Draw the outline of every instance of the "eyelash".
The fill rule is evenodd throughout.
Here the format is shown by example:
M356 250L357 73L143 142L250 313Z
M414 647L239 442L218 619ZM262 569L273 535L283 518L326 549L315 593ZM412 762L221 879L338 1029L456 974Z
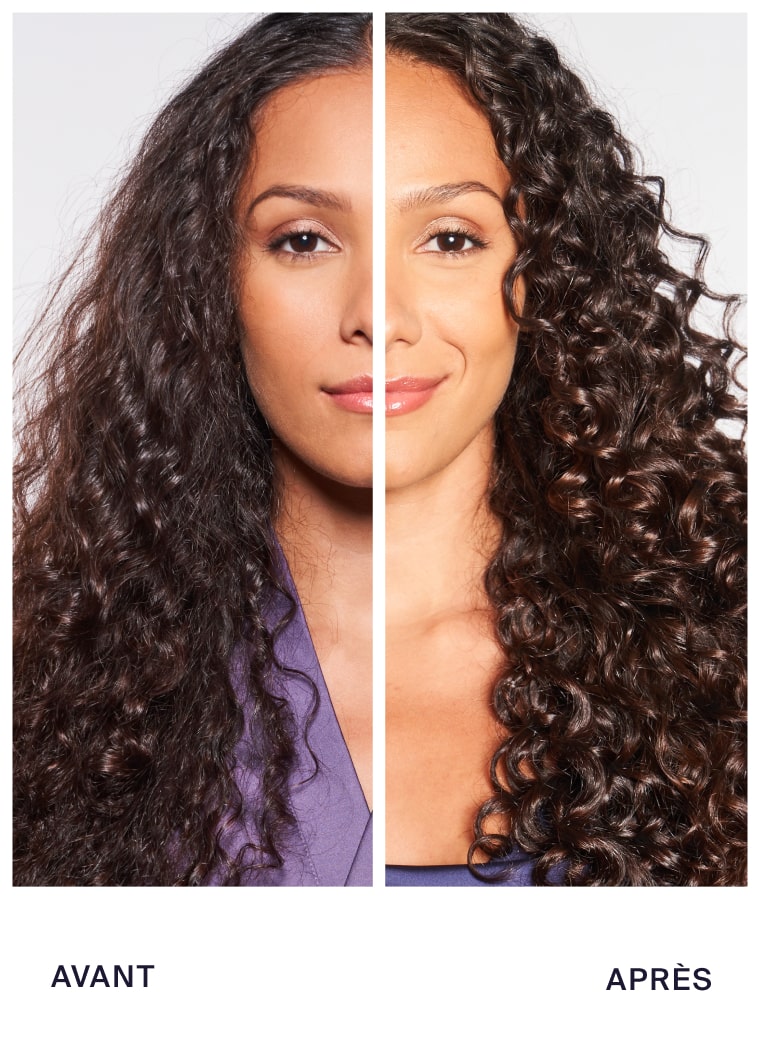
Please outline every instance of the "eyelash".
M267 250L276 254L283 256L290 261L311 261L323 255L335 253L338 249L323 233L313 228L294 228L271 239L266 246ZM295 251L285 247L287 242L297 237L314 237L330 246L330 250Z
M433 251L429 251L425 253L445 256L447 259L462 258L489 246L487 242L467 228L449 224L434 232L428 234L420 249L420 251L433 241L446 236L454 236L463 237L471 242L472 246L457 251L438 248Z

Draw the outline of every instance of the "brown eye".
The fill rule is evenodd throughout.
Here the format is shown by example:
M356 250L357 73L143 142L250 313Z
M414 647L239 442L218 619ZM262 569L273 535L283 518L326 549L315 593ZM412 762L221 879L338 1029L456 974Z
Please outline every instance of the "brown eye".
M466 245L473 242L463 233L455 232L439 233L435 238L437 249L442 252L455 253L461 252L467 249Z
M454 229L455 230L444 230L429 237L419 250L427 253L455 257L466 255L476 250L487 246L485 241L471 233Z
M267 244L267 249L277 255L284 256L288 262L301 257L310 262L312 256L322 256L332 254L340 250L337 244L315 230L302 230L283 233L276 236Z
M318 248L321 239L318 234L311 232L303 232L301 233L293 234L287 238L285 245L286 249L296 253L301 253L306 254L315 252Z

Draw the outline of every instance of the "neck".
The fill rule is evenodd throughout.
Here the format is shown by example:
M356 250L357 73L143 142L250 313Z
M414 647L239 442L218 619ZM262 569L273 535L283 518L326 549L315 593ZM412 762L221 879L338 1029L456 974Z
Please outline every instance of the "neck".
M386 492L386 620L389 630L425 624L452 611L488 609L487 599L483 586L483 575L499 540L501 526L488 507L488 494L493 453L493 435L490 425L463 454L443 470L417 484Z
M372 497L370 488L354 488L336 483L308 468L294 456L275 443L274 457L277 504L274 519L274 526L303 604L318 602L355 612L357 601L371 606L372 538Z

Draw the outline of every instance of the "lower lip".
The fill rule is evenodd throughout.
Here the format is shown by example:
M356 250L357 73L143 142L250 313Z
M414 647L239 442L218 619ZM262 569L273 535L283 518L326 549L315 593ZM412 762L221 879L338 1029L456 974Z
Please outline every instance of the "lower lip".
M420 408L429 401L438 386L438 382L429 387L413 391L386 391L385 406L386 417L400 416L414 411Z
M369 392L327 393L334 402L343 409L351 412L363 414L371 414L373 407L373 395L371 391Z

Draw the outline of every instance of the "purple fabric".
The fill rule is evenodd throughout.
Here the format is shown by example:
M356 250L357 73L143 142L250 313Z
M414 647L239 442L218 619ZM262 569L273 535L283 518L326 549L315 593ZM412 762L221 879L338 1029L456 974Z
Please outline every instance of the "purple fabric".
M489 876L508 869L509 875L505 878L486 881L473 874L467 865L411 866L393 865L386 866L386 886L422 886L441 887L503 886L508 887L533 886L533 872L536 859L515 845L512 851L506 858L492 861L485 867ZM548 878L551 885L561 885L565 872L565 864L549 872Z
M479 886L532 886L533 860L526 854L520 853L519 856L513 855L507 862L493 862L493 871L500 870L508 866L510 870L509 878L486 882L472 874L467 865L426 866L386 866L386 886L472 887Z
M296 605L293 617L275 639L275 653L280 666L271 682L272 693L285 697L290 705L298 737L298 754L290 785L290 806L297 825L280 847L284 867L250 873L242 885L281 886L370 886L372 881L372 818L328 693L301 605L285 562L282 557L283 581ZM244 803L242 816L222 840L228 853L236 853L245 842L255 842L253 812L259 801L262 760L248 735L251 720L255 721L255 706L245 687L242 652L232 668L233 683L246 716L246 736L238 748L237 780ZM272 631L291 606L283 595L276 592L267 617ZM304 676L313 682L319 701L314 709L314 689Z

